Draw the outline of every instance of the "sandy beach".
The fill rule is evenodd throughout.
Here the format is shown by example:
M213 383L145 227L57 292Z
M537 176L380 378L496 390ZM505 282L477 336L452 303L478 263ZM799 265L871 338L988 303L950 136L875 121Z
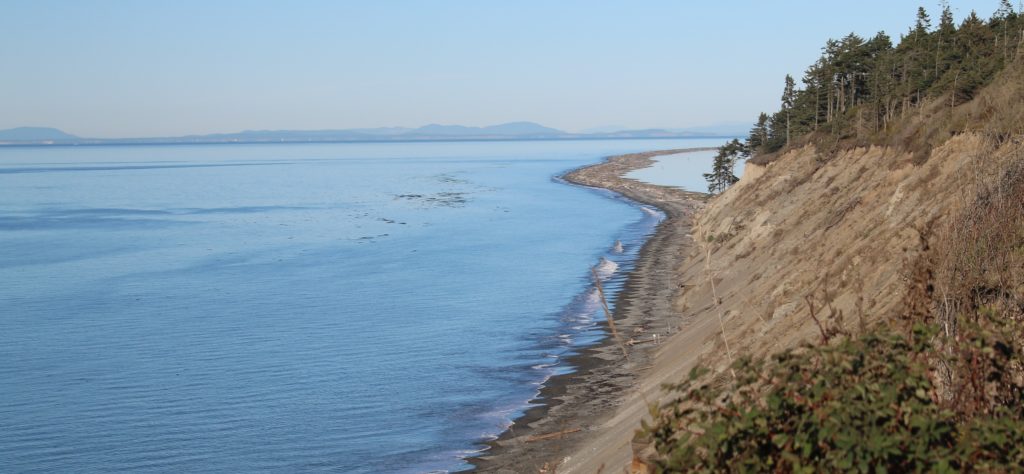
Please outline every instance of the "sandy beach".
M747 162L741 181L705 204L701 195L621 179L621 175L666 151L614 157L603 164L570 172L565 179L583 185L604 187L665 211L667 218L647 242L621 294L615 317L620 335L641 342L630 347L628 360L611 339L573 360L580 372L552 380L541 395L550 408L532 411L514 425L476 465L486 472L613 473L646 471L633 457L633 436L653 403L665 403L671 396L661 386L681 381L698 364L723 375L736 354L762 358L784 349L820 340L820 329L810 315L811 301L830 301L829 323L853 329L888 319L900 313L907 289L905 263L913 261L921 236L912 229L924 228L930 218L955 208L959 194L939 192L962 185L960 172L984 155L981 137L966 135L943 144L926 164L914 164L912 155L877 147L844 151L823 167L819 153L811 146L791 150L768 167ZM864 322L842 321L842 315L863 315Z
M538 403L543 404L529 410L495 441L484 455L471 461L483 472L595 472L605 467L608 472L617 472L630 458L629 438L646 406L644 402L651 387L645 380L653 369L654 357L661 341L680 330L682 313L673 306L682 292L680 265L693 249L691 230L693 215L703 207L706 194L650 184L623 177L626 173L653 165L656 156L708 150L703 148L654 151L610 157L600 163L571 171L562 177L571 184L610 190L640 203L656 207L667 215L642 248L635 268L617 298L614 320L622 345L609 335L602 343L568 360L576 372L551 378L542 388Z

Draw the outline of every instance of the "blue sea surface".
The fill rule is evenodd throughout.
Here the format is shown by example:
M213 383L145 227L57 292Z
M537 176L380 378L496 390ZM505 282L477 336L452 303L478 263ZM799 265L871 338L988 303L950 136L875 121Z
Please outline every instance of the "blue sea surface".
M559 182L554 176L607 155L646 150L717 145L723 140L580 141L0 148L0 472L395 472L454 471L470 467L464 460L521 414L546 378L567 370L563 357L604 337L589 268L596 266L612 295L661 214L612 195ZM612 250L619 239L625 251Z

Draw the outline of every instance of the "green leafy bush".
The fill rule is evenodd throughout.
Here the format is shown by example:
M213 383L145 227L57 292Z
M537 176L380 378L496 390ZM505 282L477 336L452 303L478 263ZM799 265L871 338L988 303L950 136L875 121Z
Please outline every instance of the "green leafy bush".
M644 423L637 440L649 447L647 460L653 472L948 472L969 469L1012 471L1024 466L1024 420L1021 410L1021 387L1013 369L1020 364L1020 351L1001 333L966 324L956 350L939 351L935 346L937 327L918 324L907 334L878 331L829 345L802 347L780 353L768 361L739 360L734 366L735 378L721 384L707 378L704 371L694 370L686 382L670 387L679 397L662 407L652 407L653 424ZM936 385L937 355L948 352L942 361L947 367L972 368L975 372L960 381L977 385L971 401L943 395L946 391Z

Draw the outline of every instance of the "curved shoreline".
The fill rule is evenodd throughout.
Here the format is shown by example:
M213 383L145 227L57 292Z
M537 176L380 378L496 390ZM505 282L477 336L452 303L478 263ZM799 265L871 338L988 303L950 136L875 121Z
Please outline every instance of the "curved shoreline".
M690 235L691 218L703 205L705 194L646 183L623 177L627 172L651 166L655 156L711 150L716 148L689 148L636 153L609 157L598 163L568 171L560 177L571 184L608 190L644 205L656 207L666 216L644 244L635 263L615 301L614 320L620 336L627 342L628 358L623 356L622 347L611 337L566 359L575 372L552 377L543 384L538 397L530 402L538 405L530 408L496 439L487 443L489 449L479 456L467 459L478 471L512 473L549 471L583 442L596 436L603 422L608 420L652 363L656 340L679 331L680 314L673 310L673 303L680 292L679 266L693 245Z

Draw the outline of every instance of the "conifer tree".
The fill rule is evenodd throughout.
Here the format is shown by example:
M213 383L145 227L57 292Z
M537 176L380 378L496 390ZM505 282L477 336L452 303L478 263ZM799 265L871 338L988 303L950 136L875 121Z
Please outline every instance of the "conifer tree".
M926 10L922 7L918 7L917 17L915 27L913 32L915 41L919 41L926 37L931 27L930 17L928 15Z
M954 61L952 53L956 30L952 12L948 1L943 1L941 14L938 28L936 32L935 53L935 78L938 80L945 72L949 68L949 64Z
M892 124L929 101L943 96L953 108L970 100L1004 68L1015 61L1024 61L1024 6L1015 9L1014 0L1000 0L1000 7L987 22L972 11L958 26L948 2L942 1L935 30L926 9L919 8L913 25L895 46L889 37L882 32L867 40L852 33L840 39L829 39L823 48L821 57L805 71L802 90L797 90L792 77L787 75L781 106L777 112L761 115L746 141L749 154L771 154L811 132L830 134L837 140L878 143L888 139Z
M785 116L784 111L780 111L770 115L768 121L768 140L764 147L765 152L774 152L780 150L785 144Z
M711 173L706 173L702 175L709 182L709 192L712 194L717 194L725 191L728 187L737 182L739 178L735 176L734 171L736 165L739 160L749 156L749 151L745 145L737 139L734 139L718 149L718 152L714 159Z
M1012 19L1016 16L1012 3L1008 0L1000 0L1000 6L994 14L993 16L993 20L1004 21Z
M755 155L761 153L768 140L768 114L761 112L756 123L752 129L746 143L747 153Z
M1009 0L1001 0L1000 6L993 15L991 22L998 32L997 41L1002 50L1004 60L1008 61L1010 57L1011 47L1013 40L1010 36L1015 36L1016 32L1010 30L1010 25L1017 16Z
M791 138L791 126L792 110L795 104L796 100L795 82L791 75L787 74L785 78L785 82L784 91L782 97L782 109L785 113L786 119L786 139L785 144L789 146Z
M944 34L953 33L955 30L953 15L948 1L942 1L942 12L940 18L939 28L938 31Z

